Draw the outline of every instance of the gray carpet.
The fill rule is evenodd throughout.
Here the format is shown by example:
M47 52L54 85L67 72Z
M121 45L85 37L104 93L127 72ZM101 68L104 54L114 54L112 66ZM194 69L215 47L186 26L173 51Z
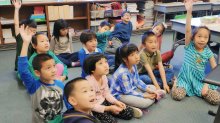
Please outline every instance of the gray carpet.
M16 81L14 69L14 64L15 50L8 51L1 51L0 54L0 114L0 123L31 123L31 111L30 98L26 91L24 87L21 83ZM148 112L145 111L144 116L139 119L134 119L127 121L119 120L120 123L213 123L214 117L208 115L208 110L210 109L216 111L218 107L216 106L212 106L207 103L203 100L197 97L186 97L182 102L173 101L169 95L167 95L166 98L157 103L150 107ZM183 48L181 45L177 50L173 59L171 63L174 67L177 74L182 62L183 56ZM166 32L164 36L164 41L162 47L162 52L169 50L171 48L172 40L172 32ZM75 78L80 75L81 68L69 68L69 79ZM132 42L139 44L141 38L140 34L132 37ZM78 42L73 44L75 50L79 50L82 45Z

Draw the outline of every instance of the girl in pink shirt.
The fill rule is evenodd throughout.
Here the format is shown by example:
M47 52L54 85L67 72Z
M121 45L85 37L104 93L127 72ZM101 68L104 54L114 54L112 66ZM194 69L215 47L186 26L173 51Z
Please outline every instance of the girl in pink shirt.
M110 123L115 123L118 121L113 117L121 118L119 119L129 120L133 117L137 117L138 118L142 116L142 112L140 109L132 107L132 108L127 106L123 103L114 98L112 94L110 92L108 85L108 80L106 75L109 73L109 66L107 60L107 59L103 54L99 53L98 54L94 54L87 57L84 62L83 67L84 71L89 75L86 78L89 82L93 88L96 94L96 104L92 110L93 111L93 115L98 118L101 122Z

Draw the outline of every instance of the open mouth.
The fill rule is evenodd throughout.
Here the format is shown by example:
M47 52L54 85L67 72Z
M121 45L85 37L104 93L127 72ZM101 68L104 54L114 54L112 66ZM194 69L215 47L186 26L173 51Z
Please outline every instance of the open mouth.
M94 103L95 101L95 99L92 99L88 102Z

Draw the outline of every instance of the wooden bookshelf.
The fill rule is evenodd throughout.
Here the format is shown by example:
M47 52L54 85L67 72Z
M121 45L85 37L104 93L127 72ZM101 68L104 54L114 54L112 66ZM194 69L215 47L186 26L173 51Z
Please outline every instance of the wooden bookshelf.
M52 22L55 20L49 20L48 6L56 6L67 5L74 6L74 17L71 19L65 19L70 25L72 27L77 30L91 29L90 28L90 5L94 3L100 3L119 2L136 2L147 1L145 0L104 0L106 1L100 0L74 0L76 1L66 2L50 2L30 3L23 3L19 13L19 20L25 19L29 17L33 12L35 6L43 6L44 8L46 22L40 22L40 24L44 24L45 23L47 27L48 36L49 38L51 37L50 26L50 22ZM4 45L4 46L8 44L5 44L2 29L6 26L1 24L1 17L11 19L13 19L14 15L14 6L12 5L0 5L0 45ZM8 25L14 25L12 24L14 23L10 24ZM14 32L11 33L14 34Z

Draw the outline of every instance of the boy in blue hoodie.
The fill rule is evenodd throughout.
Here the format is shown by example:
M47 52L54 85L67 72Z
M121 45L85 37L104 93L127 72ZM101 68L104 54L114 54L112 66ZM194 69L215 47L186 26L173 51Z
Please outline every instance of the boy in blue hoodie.
M95 106L96 102L95 96L95 92L86 79L79 77L69 81L65 86L64 89L64 93L67 98L68 101L74 108L67 110L63 115L63 119L64 123L100 123L99 120L98 120L93 116L92 115L91 111L94 106Z

